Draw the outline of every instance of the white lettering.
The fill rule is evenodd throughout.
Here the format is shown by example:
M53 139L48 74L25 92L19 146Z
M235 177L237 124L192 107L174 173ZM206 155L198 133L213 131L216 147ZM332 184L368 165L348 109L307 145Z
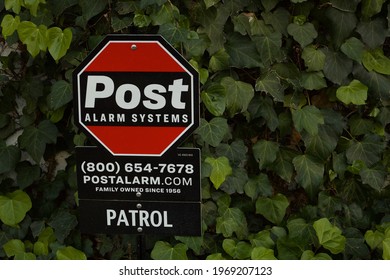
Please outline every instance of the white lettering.
M86 94L85 107L88 108L94 108L95 106L95 99L100 98L106 98L110 96L114 93L114 83L110 77L104 76L99 75L97 76L88 76L87 79ZM97 88L99 84L103 85L104 86L103 90L99 91L98 92Z

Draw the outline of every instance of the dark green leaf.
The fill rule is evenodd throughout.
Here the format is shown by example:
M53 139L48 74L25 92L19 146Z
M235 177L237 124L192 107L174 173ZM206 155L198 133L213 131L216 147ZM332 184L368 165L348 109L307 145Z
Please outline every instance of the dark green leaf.
M76 226L77 226L78 222L76 216L73 215L66 211L62 210L59 211L59 212L55 214L51 217L51 221L48 223L55 231L56 238L62 243L65 239Z
M305 47L302 52L302 58L305 62L308 71L321 71L324 67L326 55L319 49L312 45L308 45L310 46Z
M274 108L275 104L271 98L267 96L265 97L258 95L256 95L252 100L248 107L248 111L250 112L252 119L257 119L255 118L261 117L265 119L268 127L271 131L275 131L276 129L279 125L279 120Z
M322 215L327 217L331 217L335 216L337 212L342 210L342 202L340 198L336 196L332 196L325 192L326 191L321 191L318 196L318 207L321 212Z
M48 96L49 105L52 110L56 110L68 103L72 100L73 96L71 86L71 84L63 80L61 80L56 82L52 85L51 92Z
M302 109L292 110L292 116L295 128L300 132L304 130L310 134L310 135L314 135L318 134L318 126L322 124L324 124L324 118L322 113L317 107L310 105L306 106L305 105Z
M287 207L289 206L289 202L287 198L282 194L276 194L274 197L268 198L261 197L257 199L256 204L256 213L263 215L265 218L275 224L280 224L285 216Z
M301 25L300 25L296 23L292 23L288 25L287 30L289 34L293 36L294 40L298 42L302 48L306 47L308 45L313 42L314 39L317 38L318 34L313 24L309 22L307 22Z
M233 193L243 194L244 192L244 185L247 183L248 179L248 175L246 170L242 168L235 168L230 176L228 176L221 186L221 190L229 194L235 194Z
M221 81L221 85L225 88L226 94L226 107L230 116L234 116L236 114L244 112L247 110L248 106L254 95L254 91L253 86L249 84L241 81L237 81L230 77L224 77Z
M293 158L293 162L296 172L297 170L296 180L306 191L312 198L316 196L319 187L322 182L324 174L324 165L317 159L312 156L308 155L301 155Z
M387 173L383 167L379 166L378 167L368 168L363 168L359 173L364 184L367 184L375 190L379 192L383 190L385 186L385 181L387 174Z
M351 60L343 54L339 52L334 52L329 50L325 50L326 58L324 67L324 71L325 77L331 81L336 84L343 84L343 82L352 71L353 65L353 61Z
M42 156L45 150L46 144L51 143L55 143L56 141L58 131L56 126L49 121L44 119L37 127L30 126L26 127L23 133L19 138L20 144L21 147L26 149L33 159L38 163L39 163Z
M302 85L305 89L310 90L319 90L328 86L327 85L325 78L324 80L324 74L321 72L303 72L301 78Z
M211 113L215 116L222 116L225 110L226 106L226 91L224 87L222 85L218 84L213 84L206 89L206 90L201 93L201 97L203 102L210 113Z
M346 154L349 163L352 163L353 161L360 160L365 163L367 167L371 167L371 166L379 161L382 153L384 149L384 144L382 140L379 136L375 135L366 135L362 141L351 140L351 146L347 149Z
M13 146L6 146L6 144L2 141L0 141L0 174L3 173L9 172L15 169L16 164L18 163L21 157L21 152L17 147Z
M78 0L63 0L61 1L49 1L48 4L51 8L51 10L55 16L58 16L63 13L66 9L71 7L77 4L78 2Z
M238 238L242 239L246 237L248 233L247 222L244 213L238 208L227 208L221 216L217 218L216 231L218 233L222 233L223 236L227 238L232 237L233 233L235 232Z
M319 126L318 134L312 135L307 133L303 133L303 139L305 143L306 149L306 153L307 153L320 159L325 160L330 156L336 147L338 142L338 137L333 134L328 127L322 126Z
M248 148L247 148L242 140L238 140L233 142L229 145L230 144L220 144L217 148L215 153L219 156L224 156L228 158L231 162L238 163L245 160L246 159L246 155Z
M292 161L295 156L297 156L297 154L295 151L287 149L280 149L280 150L274 163L270 168L278 175L284 180L288 182L291 182L293 173L294 171L294 167Z
M313 243L315 239L315 233L313 228L311 224L306 222L304 219L300 218L296 218L288 221L287 226L289 233L289 237L292 241L293 240L299 244L303 244L304 245Z
M261 14L264 19L265 23L271 25L274 29L276 31L283 34L283 35L288 36L287 27L290 22L289 21L291 15L290 14L285 8L281 7L278 7L273 13L269 12L265 12Z
M375 49L383 45L387 35L387 31L386 27L385 22L382 18L378 18L368 22L363 22L365 21L360 22L357 28L357 32L361 35L362 38L364 43L368 45L371 49Z
M343 0L331 0L330 2L332 6L333 7L338 9L342 11L355 12L358 5L361 1L362 0L351 0L347 1Z
M235 67L242 68L248 68L261 67L262 65L261 58L257 50L256 44L248 38L237 34L233 34L235 35L230 36L228 42L225 47L226 50L230 57L230 65Z
M205 119L201 119L199 128L198 128L196 132L201 138L204 141L208 144L212 146L217 147L221 142L229 130L228 131L227 119L219 117L215 117L209 122L208 123Z
M209 65L209 70L215 72L227 69L229 68L229 63L230 57L229 55L224 48L223 48L219 50L210 58Z
M250 178L244 187L245 194L253 200L255 200L260 196L266 197L270 197L272 194L273 189L268 177L266 174L263 173L253 178Z
M270 94L275 100L276 101L283 101L284 99L284 94L285 86L283 86L277 74L273 71L269 71L264 74L257 79L255 89L258 91L263 91Z
M31 185L35 180L39 179L41 171L40 167L37 165L31 165L31 164L27 162L23 162L19 165L18 165L16 169L17 173L17 183L20 189L23 189Z
M363 56L364 48L364 44L358 39L354 37L352 37L348 39L341 45L341 51L350 58L358 62L361 62Z
M279 150L279 145L276 143L271 141L261 140L260 139L253 147L253 154L255 158L259 163L259 166L260 170L266 167L275 161Z
M357 19L355 13L348 12L342 11L338 9L332 8L328 8L326 11L326 17L330 23L328 26L330 30L332 42L338 47L345 41L345 39L349 38L352 32L355 28L357 23Z
M87 0L78 0L80 7L81 5L82 12L82 16L81 16L75 21L80 25L84 28L85 26L90 19L104 10L107 4L107 0L97 0L92 2Z
M373 71L369 72L360 65L361 66L355 66L354 73L355 77L361 81L363 83L369 88L369 92L373 94L376 98L379 98L385 100L389 100L390 98L390 91L388 90L390 87L390 80L388 76L382 75L377 73Z
M192 249L195 253L200 254L201 254L201 252L203 241L203 237L201 236L176 236L175 239L182 242L184 244L190 249Z
M270 65L274 62L276 61L280 61L283 57L283 53L281 52L282 42L282 34L277 32L276 32L260 36L256 38L255 42L263 65L266 66Z

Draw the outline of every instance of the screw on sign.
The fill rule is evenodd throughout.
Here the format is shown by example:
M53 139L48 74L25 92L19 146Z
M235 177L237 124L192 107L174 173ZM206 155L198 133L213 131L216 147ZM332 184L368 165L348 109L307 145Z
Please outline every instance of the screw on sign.
M198 109L199 95L198 72L168 43L159 35L108 35L87 57L76 69L73 74L75 108L76 120L80 129L90 137L98 142L114 155L132 155L161 156L170 148L178 145L195 130L199 122L199 113Z

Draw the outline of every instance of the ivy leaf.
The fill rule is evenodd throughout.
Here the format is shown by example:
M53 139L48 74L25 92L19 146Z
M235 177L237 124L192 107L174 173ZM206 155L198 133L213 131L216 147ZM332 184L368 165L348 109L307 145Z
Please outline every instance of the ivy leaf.
M85 27L85 26L90 19L104 10L107 4L107 0L96 0L92 2L88 0L78 0L79 4L82 10L82 16L78 17L76 20L76 24L80 25L81 27Z
M263 65L267 66L272 64L272 63L281 59L282 55L281 49L282 45L282 34L278 32L268 34L257 37L256 40L256 45L262 61Z
M29 9L30 10L30 14L34 16L35 17L37 16L37 12L39 4L42 3L46 3L45 0L24 0L25 7Z
M300 132L304 130L310 134L310 135L314 135L318 134L318 127L320 124L324 124L324 119L323 115L320 110L316 107L311 105L309 105L296 110L292 110L292 117L294 124L295 128Z
M362 60L363 55L364 51L364 44L358 39L354 37L352 37L348 39L341 45L341 48L342 52L350 58L358 62L361 62Z
M34 57L41 51L46 51L48 43L47 36L47 27L43 25L38 26L32 22L28 21L22 21L18 26L17 30L19 37L23 44L26 44L28 52Z
M57 81L52 85L50 94L48 96L48 101L49 106L52 110L56 110L60 108L71 101L73 97L72 91L70 83L64 80L60 80L58 81Z
M326 55L319 49L312 45L309 46L305 47L302 52L302 58L305 62L305 66L306 66L308 71L321 71L324 67Z
M218 189L221 185L226 179L226 177L232 174L232 169L229 162L228 158L224 157L213 158L209 157L208 156L205 160L206 163L210 164L212 168L211 172L210 179L216 189Z
M276 143L271 141L261 140L260 139L253 147L253 152L255 159L259 162L259 166L260 170L266 167L275 161L279 150L279 145Z
M277 259L274 254L274 250L272 249L261 247L254 247L251 253L251 259L254 260L277 260Z
M221 234L226 238L231 238L234 232L235 232L238 238L242 239L246 237L248 233L247 222L244 213L238 208L227 208L220 217L216 218L216 232Z
M269 71L259 77L256 82L255 89L258 91L262 91L270 94L275 100L276 101L281 101L281 103L284 99L284 94L285 86L282 85L279 77L276 73L275 71Z
M248 110L251 115L252 119L256 118L261 117L265 119L268 127L271 131L275 131L278 127L279 125L279 121L278 117L274 108L275 105L273 101L270 97L266 96L265 97L258 95L256 95L252 100L248 107Z
M249 243L242 241L237 242L232 239L224 239L222 245L222 247L226 253L232 257L234 259L242 260L247 259L251 256L252 247Z
M63 0L61 1L51 1L47 4L51 6L51 10L55 16L58 16L63 13L66 9L71 7L77 4L78 2L78 0Z
M63 30L57 27L51 27L47 32L48 44L48 48L49 52L57 63L59 59L65 55L70 46L72 39L72 32L70 28L67 28Z
M387 35L387 28L385 22L382 18L377 18L375 19L367 22L363 21L360 22L356 30L361 35L363 42L367 45L372 49L376 49L380 47L383 45Z
M382 10L382 5L387 1L385 0L363 0L362 3L362 15L367 18L371 18L373 16L377 14Z
M16 181L20 189L24 189L29 186L40 177L41 171L40 167L37 165L31 165L31 164L27 162L23 162L17 166L16 169L17 174Z
M380 246L385 237L385 235L381 232L377 230L376 231L370 230L366 231L366 232L364 236L365 240L369 246L370 246L371 250L375 250L376 248Z
M368 88L367 86L363 84L358 80L354 79L348 86L342 86L337 89L336 94L337 98L345 104L347 105L351 103L355 105L364 105L367 98Z
M346 155L349 163L351 164L355 161L359 160L364 162L367 167L370 167L379 161L384 150L384 144L381 139L378 135L374 135L368 134L360 141L355 140L351 140L351 144L346 151Z
M86 260L87 258L84 252L81 251L71 246L66 246L68 247L61 248L56 251L56 256L57 260Z
M321 72L303 72L301 78L301 82L303 87L308 90L319 90L328 86L324 78L324 74Z
M311 250L308 250L304 251L301 257L301 260L332 260L332 259L328 254L324 253L320 253L316 254L312 251Z
M278 175L284 180L288 182L291 182L293 173L294 171L294 167L292 163L293 158L297 156L297 154L294 150L284 149L280 148L280 150L275 161L271 167L270 168Z
M10 257L18 255L25 253L25 246L23 242L21 240L17 239L11 239L3 245L4 252L6 253L7 257Z
M357 19L355 13L344 11L334 8L328 8L325 13L325 15L330 24L327 26L330 30L330 34L332 35L332 41L338 48L345 40L345 39L349 38L351 34L355 28L357 23Z
M20 190L15 191L5 196L0 196L0 218L3 223L10 226L14 226L21 222L25 218L26 214L32 207L32 203L30 197L24 192Z
M226 93L225 88L221 85L217 84L213 84L200 94L203 102L210 113L211 113L215 116L222 116L225 110L226 106Z
M17 29L20 23L20 18L19 16L15 16L15 19L12 15L8 14L6 15L5 15L1 23L2 33L5 39L9 36L11 36Z
M225 88L226 94L226 105L228 112L230 116L234 116L235 114L244 112L247 110L248 106L254 95L254 91L253 87L249 84L241 81L237 81L230 77L224 77L221 81L221 85Z
M375 71L378 73L386 75L390 75L390 59L384 55L383 50L381 49L376 49L378 50L369 51L365 51L363 55L363 59L362 61L365 68L369 71Z
M16 14L19 14L22 6L23 4L23 0L5 0L5 9L8 10L12 9Z
M363 184L367 184L375 190L379 192L382 191L385 186L385 180L387 173L384 169L384 168L379 167L375 167L373 168L362 168L359 173L361 177Z
M343 82L348 76L352 72L353 66L353 61L340 52L336 52L329 50L323 50L326 56L324 68L323 70L326 78L327 78L331 81L336 84L342 84Z
M210 145L214 147L217 147L221 142L227 133L228 133L229 129L227 122L227 119L220 117L215 117L209 122L202 118L200 121L200 125L196 132L201 138L203 141Z
M248 197L252 198L253 201L257 199L260 195L264 197L270 197L272 194L273 189L268 177L266 174L261 174L253 178L250 178L246 184L244 185L244 189L245 193Z
M230 57L230 65L234 67L243 68L251 68L260 67L264 65L262 65L260 56L257 50L256 44L251 40L247 37L242 36L237 34L230 37L228 42L225 47L226 50Z
M25 148L34 160L35 162L39 163L44 153L46 145L47 144L56 142L57 135L58 131L56 126L49 121L44 119L37 127L31 126L26 127L23 132L21 136L19 137L19 141L21 148Z
M0 174L9 172L15 169L16 165L19 161L21 157L21 151L15 146L6 146L6 142L0 141Z
M289 233L289 238L299 244L310 244L314 242L315 234L314 229L313 229L311 224L307 223L303 218L297 218L288 221L287 226Z
M227 69L229 68L229 63L230 57L229 55L224 48L222 48L211 57L209 63L209 70L215 72Z
M355 78L359 79L360 81L369 87L370 91L370 93L372 93L375 98L386 100L390 99L390 91L388 90L390 87L390 80L387 76L379 74L376 72L372 71L368 72L363 66L359 65L357 65L354 69L354 73Z
M336 226L332 225L327 218L323 218L314 222L313 225L320 244L326 249L330 250L333 254L337 254L343 252L345 248L346 238L341 234L341 230Z
M221 144L217 147L216 151L216 155L221 156L226 156L231 162L238 163L246 159L246 154L248 149L245 145L243 141L244 140L239 140L232 142L230 145L226 144Z
M383 248L383 252L382 256L384 260L390 260L390 238L388 237L389 238L385 238L382 243Z
M280 194L277 194L273 197L269 198L263 197L258 198L256 202L256 213L259 214L263 215L266 219L273 223L277 225L281 223L286 213L286 210L289 205L289 201L288 200L284 195L279 193Z
M320 159L325 160L330 156L335 149L337 145L338 141L338 137L328 128L323 125L319 126L318 134L312 135L306 133L302 134L306 149L306 153L316 157Z
M151 253L151 258L155 260L187 260L188 258L186 254L188 248L185 244L181 243L177 244L173 246L167 242L163 241L157 241Z
M204 240L203 236L175 236L175 239L185 244L188 248L193 250L195 253L200 254L201 254L202 247L203 241Z
M51 219L48 224L49 225L55 230L55 234L58 241L62 243L65 239L76 226L77 226L78 222L76 216L71 214L70 213L63 210L60 210L59 212L53 215L52 215Z
M324 173L324 165L318 160L312 156L308 155L301 155L293 158L293 164L297 173L296 177L296 181L301 185L312 198L317 195L318 188L322 181Z
M298 42L301 46L303 48L312 43L314 39L318 36L318 34L313 24L309 22L303 23L305 24L290 23L287 28L288 33L293 36L294 40Z

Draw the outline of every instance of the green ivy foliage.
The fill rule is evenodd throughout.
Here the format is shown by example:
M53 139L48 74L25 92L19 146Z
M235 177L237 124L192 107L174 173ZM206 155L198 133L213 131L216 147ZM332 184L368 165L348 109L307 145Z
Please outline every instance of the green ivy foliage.
M159 259L390 259L390 151L389 147L390 105L390 2L383 0L260 0L186 0L182 1L170 0L5 0L0 3L1 36L0 41L0 258L23 259L136 259L136 237L125 235L84 235L79 232L74 146L92 144L75 127L73 117L71 72L105 35L111 33L160 33L200 72L201 90L201 126L183 145L202 148L202 190L203 234L199 237L180 237L146 236L146 258Z

